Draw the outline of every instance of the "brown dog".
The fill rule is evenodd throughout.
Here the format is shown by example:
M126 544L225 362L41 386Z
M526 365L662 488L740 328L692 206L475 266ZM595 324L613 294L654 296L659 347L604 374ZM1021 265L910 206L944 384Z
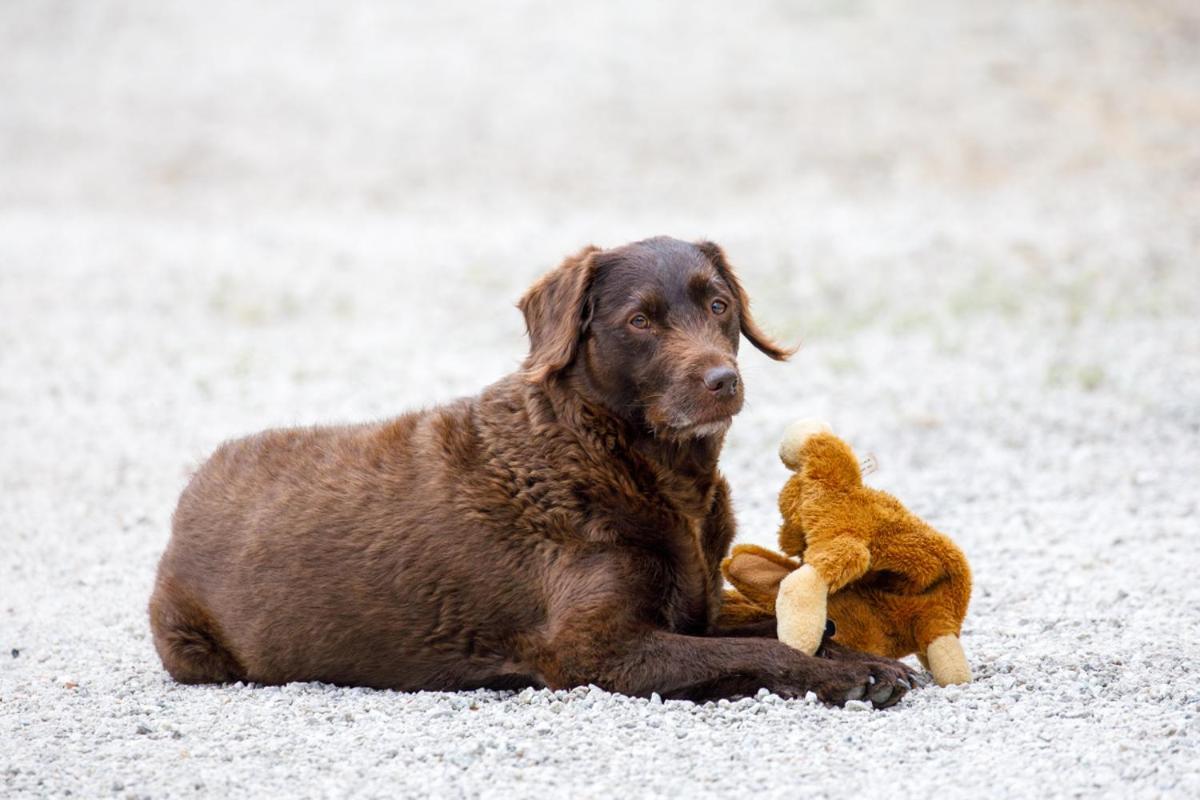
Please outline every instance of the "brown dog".
M271 684L311 680L407 690L595 684L621 693L697 699L754 693L760 686L788 697L813 692L830 704L867 697L879 707L896 702L914 676L900 663L838 648L809 657L774 640L774 621L740 630L722 625L720 564L735 533L728 486L715 467L725 432L743 402L743 389L735 359L741 334L775 360L789 354L762 334L750 315L746 295L717 245L656 238L610 250L586 248L538 281L520 301L532 345L523 369L469 399L375 424L270 431L222 445L196 474L181 496L149 608L155 646L170 675L182 682L252 681Z

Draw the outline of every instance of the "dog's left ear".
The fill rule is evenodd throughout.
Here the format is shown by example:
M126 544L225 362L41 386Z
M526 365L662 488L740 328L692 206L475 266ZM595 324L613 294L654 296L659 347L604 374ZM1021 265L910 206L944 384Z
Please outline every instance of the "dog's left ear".
M591 311L589 296L595 272L594 256L600 249L594 246L589 246L567 258L556 268L535 282L517 304L524 316L531 350L523 366L526 381L539 384L567 367L575 357L579 342L590 321Z
M738 306L741 333L758 349L773 359L783 361L796 352L797 348L787 348L774 341L760 329L751 315L749 297L728 262L722 249L713 242L703 241L695 244L705 255L734 294Z

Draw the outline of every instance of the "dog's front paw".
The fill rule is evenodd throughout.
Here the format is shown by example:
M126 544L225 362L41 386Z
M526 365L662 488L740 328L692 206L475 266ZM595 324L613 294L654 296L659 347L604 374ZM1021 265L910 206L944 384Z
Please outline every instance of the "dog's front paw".
M824 665L812 688L821 701L831 705L841 706L850 701L868 702L876 708L886 708L895 704L912 688L913 684L902 665L884 660L859 661L855 660L822 660Z
M805 445L811 437L821 434L833 434L832 427L823 420L810 418L796 421L789 425L785 431L780 447L780 458L789 469L799 470L803 461L802 453Z
M886 675L906 689L926 686L930 683L927 677L911 668L902 661L866 653L846 646L828 638L823 643L817 654L821 658L833 661L846 663L851 662L866 666L876 672Z

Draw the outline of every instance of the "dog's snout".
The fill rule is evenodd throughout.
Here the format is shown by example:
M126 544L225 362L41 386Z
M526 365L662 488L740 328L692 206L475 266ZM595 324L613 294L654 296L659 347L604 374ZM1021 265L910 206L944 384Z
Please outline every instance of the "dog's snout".
M739 379L736 371L728 366L709 368L703 375L703 380L705 387L719 397L731 397L736 394Z

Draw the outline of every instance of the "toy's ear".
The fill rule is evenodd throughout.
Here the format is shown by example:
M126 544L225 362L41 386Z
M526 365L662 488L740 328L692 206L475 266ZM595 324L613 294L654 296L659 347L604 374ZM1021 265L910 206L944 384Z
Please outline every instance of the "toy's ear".
M754 545L738 545L722 564L723 574L742 595L756 604L773 609L780 584L785 577L799 567L798 563L781 554Z

